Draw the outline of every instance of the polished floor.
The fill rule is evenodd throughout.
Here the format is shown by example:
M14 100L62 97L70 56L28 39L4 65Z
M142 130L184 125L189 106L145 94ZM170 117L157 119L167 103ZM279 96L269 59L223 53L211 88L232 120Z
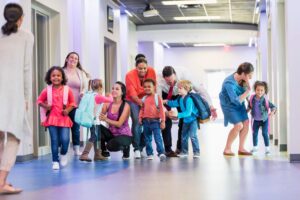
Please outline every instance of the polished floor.
M14 168L9 179L15 185L25 190L20 195L0 196L0 200L76 200L83 199L90 200L94 199L111 200L170 200L253 200L300 200L300 164L290 164L285 153L279 153L276 148L272 147L273 154L267 158L264 154L264 147L260 142L260 152L254 157L224 157L222 153L228 130L220 123L212 123L207 125L199 132L201 149L201 159L193 159L191 155L186 159L173 158L161 163L156 157L153 161L132 159L128 161L122 161L120 153L114 153L110 161L91 163L81 163L77 158L70 155L71 161L67 167L59 171L52 171L51 166L51 156L46 156L33 161L17 164ZM251 135L249 134L247 146L251 148ZM233 147L237 151L237 142Z

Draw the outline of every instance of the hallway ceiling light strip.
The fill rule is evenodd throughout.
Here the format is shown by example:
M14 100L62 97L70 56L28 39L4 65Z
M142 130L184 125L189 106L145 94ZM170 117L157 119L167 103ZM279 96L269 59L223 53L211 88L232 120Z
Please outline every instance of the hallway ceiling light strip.
M167 48L170 49L170 47L167 43L163 42L162 45Z
M133 15L127 10L125 10L125 12L128 16L133 17Z
M205 43L207 44L204 43L202 44L195 44L192 46L197 47L213 47L224 46L228 46L224 43Z
M201 4L213 4L217 3L217 0L189 0L191 1L186 0L184 1L162 1L162 4L165 5L183 5L188 4L186 5Z
M191 20L210 20L219 19L222 17L218 16L191 16L189 17L174 17L174 20L180 21Z

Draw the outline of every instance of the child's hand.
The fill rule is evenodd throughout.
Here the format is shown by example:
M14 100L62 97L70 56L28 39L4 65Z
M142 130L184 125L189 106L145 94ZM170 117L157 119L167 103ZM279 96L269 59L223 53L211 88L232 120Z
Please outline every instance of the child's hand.
M273 111L269 113L269 117L273 117L275 113L275 111Z
M142 119L139 119L139 124L142 125Z
M107 117L106 115L101 113L99 117L99 118L101 121L105 121L106 123Z
M47 104L46 103L43 107L48 111L50 111L52 106Z
M62 113L63 113L64 116L68 116L69 113L67 109L64 109Z
M107 97L111 97L112 96L111 93L108 92L104 95Z
M216 108L212 107L210 108L211 114L211 119L214 120L217 118L217 113Z
M161 130L165 129L165 122L163 120L160 124L160 126Z
M167 104L168 102L168 100L163 100L163 104Z

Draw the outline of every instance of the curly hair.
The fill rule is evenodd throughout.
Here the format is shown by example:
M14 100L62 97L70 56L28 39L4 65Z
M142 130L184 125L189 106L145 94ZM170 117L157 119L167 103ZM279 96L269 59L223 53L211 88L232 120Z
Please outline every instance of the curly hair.
M264 87L265 91L265 94L269 93L268 92L268 86L267 82L263 81L257 81L254 83L254 87L253 85L254 91L255 91L258 86L260 86Z
M62 75L62 83L60 84L65 85L66 85L67 81L67 78L63 69L64 68L62 68L59 66L53 66L47 71L44 81L45 79L45 82L49 85L51 85L52 84L51 79L51 75L54 70L60 71Z

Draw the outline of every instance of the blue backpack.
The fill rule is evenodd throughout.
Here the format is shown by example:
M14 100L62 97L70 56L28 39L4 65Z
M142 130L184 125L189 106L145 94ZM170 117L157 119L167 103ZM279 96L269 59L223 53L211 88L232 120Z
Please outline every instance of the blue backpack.
M93 126L94 124L94 117L95 119L94 113L95 101L95 97L96 93L91 91L89 91L85 93L80 102L79 106L76 111L75 116L75 122L84 127L89 128Z
M210 120L211 114L210 108L209 105L206 100L201 97L198 93L194 93L190 92L191 93L188 93L184 99L184 105L186 105L187 97L191 97L191 100L192 98L194 104L198 111L198 117L197 115L198 122L202 124L208 122Z

